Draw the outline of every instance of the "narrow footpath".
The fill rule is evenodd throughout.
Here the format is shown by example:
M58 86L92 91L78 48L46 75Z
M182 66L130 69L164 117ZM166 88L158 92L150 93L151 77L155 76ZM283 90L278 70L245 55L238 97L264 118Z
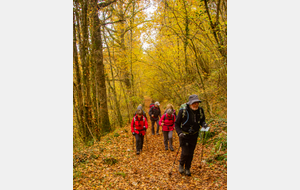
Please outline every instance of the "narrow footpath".
M173 133L173 143L174 151L164 150L163 137L160 127L160 135L151 135L151 123L148 117L149 125L145 138L143 150L140 155L136 155L135 146L135 140L130 130L130 124L126 127L117 130L103 137L101 141L90 147L81 151L74 152L74 160L73 183L74 189L82 190L91 189L182 189L227 189L227 167L223 165L202 163L202 167L200 170L200 154L202 146L199 143L196 147L191 169L192 176L187 176L178 172L178 167L181 149L176 157L176 161L171 171L175 157L179 147L179 140L176 132ZM150 99L146 97L144 111L148 114ZM210 151L211 147L204 148L204 158Z

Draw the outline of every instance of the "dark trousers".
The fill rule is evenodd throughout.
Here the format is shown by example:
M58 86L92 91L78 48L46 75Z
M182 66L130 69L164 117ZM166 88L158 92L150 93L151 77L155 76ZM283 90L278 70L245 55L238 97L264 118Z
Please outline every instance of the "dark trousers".
M186 169L190 169L193 158L194 151L196 147L198 135L198 133L197 133L193 135L186 135L186 137L184 138L179 138L180 144L182 150L181 152L180 165L185 166Z
M143 146L144 138L144 136L140 134L135 134L136 142L136 150L138 151L142 150Z
M155 122L157 124L157 128L156 133L159 133L159 120L154 121L152 120L151 119L152 129L151 127L152 134L153 136L155 134L154 130L155 132L154 126Z

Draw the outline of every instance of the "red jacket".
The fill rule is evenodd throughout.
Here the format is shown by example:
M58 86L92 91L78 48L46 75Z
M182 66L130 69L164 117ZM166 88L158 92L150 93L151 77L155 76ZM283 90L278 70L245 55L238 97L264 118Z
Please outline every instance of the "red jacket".
M137 134L139 134L142 133L140 134L145 135L145 131L143 127L143 126L147 127L145 128L148 129L148 124L146 119L143 115L141 118L138 118L138 116L134 116L131 123L131 130L132 134L134 132ZM143 120L144 117L144 122Z
M159 122L160 127L161 126L163 122L165 124L162 126L162 130L165 131L172 131L174 130L176 118L174 114L173 114L170 116L169 116L166 114L164 114L161 118ZM172 118L173 116L173 120Z

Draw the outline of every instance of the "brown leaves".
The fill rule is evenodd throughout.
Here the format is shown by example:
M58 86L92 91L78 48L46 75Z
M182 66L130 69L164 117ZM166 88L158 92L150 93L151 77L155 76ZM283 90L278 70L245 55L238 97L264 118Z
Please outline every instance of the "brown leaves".
M173 136L173 144L175 151L165 151L164 148L162 135L151 135L149 129L147 135L144 140L144 145L143 150L140 155L135 155L135 149L132 151L132 136L130 132L130 126L127 126L127 133L124 129L118 129L113 133L101 138L101 141L97 143L93 146L82 150L74 152L74 160L73 178L74 189L152 189L227 189L227 162L218 162L212 163L206 162L202 162L202 169L199 168L200 164L200 160L201 148L200 144L197 145L195 151L191 169L192 177L179 174L178 168L180 153L177 156L174 167L171 169L173 163L179 146L178 136L174 131ZM211 151L214 145L212 144L204 149L204 159L211 157ZM116 133L122 134L119 136L113 135ZM171 170L172 175L168 175Z
M103 140L91 147L80 152L74 152L74 158L78 160L74 166L73 174L74 182L74 189L100 189L104 188L115 189L226 189L227 185L226 168L220 166L216 164L212 166L202 163L202 169L199 168L200 164L200 148L199 143L196 147L191 169L192 175L191 177L179 174L178 169L178 161L180 157L180 152L178 155L170 177L168 174L172 166L179 144L177 135L175 133L173 137L175 151L165 151L164 148L162 135L158 136L151 136L149 130L147 136L147 142L144 138L144 146L141 155L136 155L134 150L132 150L132 139L129 129L128 134L115 137L111 134L102 138ZM124 134L124 130L120 129L119 132ZM129 135L129 138L124 137Z

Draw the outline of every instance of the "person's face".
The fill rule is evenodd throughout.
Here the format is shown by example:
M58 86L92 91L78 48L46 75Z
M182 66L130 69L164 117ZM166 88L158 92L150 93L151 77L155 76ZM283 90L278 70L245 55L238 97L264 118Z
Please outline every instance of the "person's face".
M138 118L141 118L142 115L138 115Z
M170 117L172 115L168 113L166 114Z
M194 103L190 105L190 108L193 110L197 110L199 106L199 102L194 102Z
M155 103L155 107L158 107L157 103L156 105Z

